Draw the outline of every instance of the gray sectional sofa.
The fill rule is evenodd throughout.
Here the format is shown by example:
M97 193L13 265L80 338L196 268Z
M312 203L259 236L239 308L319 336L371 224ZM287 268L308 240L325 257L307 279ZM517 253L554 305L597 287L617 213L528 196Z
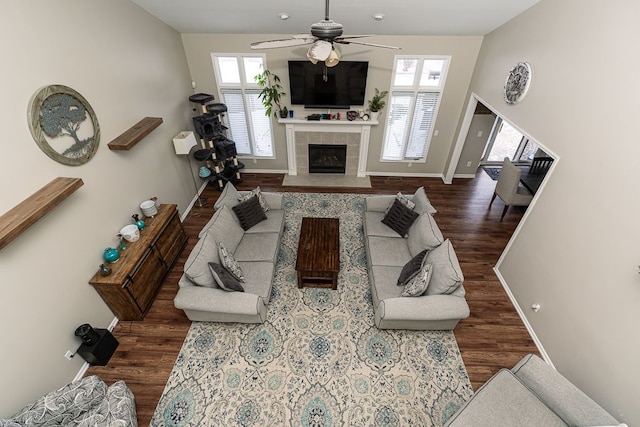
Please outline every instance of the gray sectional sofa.
M472 427L485 426L498 427L529 426L624 426L606 411L548 364L534 354L529 354L510 370L502 369L490 379L447 421L446 426L455 427Z
M245 191L240 192L229 182L224 189L215 205L216 212L199 234L199 239L185 263L184 272L179 281L179 290L174 300L175 307L183 310L190 320L199 321L261 323L266 320L267 308L270 297L284 221L284 212L282 204L282 194L266 192L261 192L267 205L266 220L262 221L245 231L232 208L240 203L239 198L250 193ZM229 292L219 287L210 269L209 263L220 263L219 250L219 243L223 243L224 247L230 252L238 263L244 275L243 292Z
M388 208L397 196L389 195L366 196L364 224L365 244L373 305L375 325L381 329L444 330L452 330L460 320L469 316L469 308L465 298L462 273L454 250L449 240L444 239L433 217L436 211L431 204L422 186L412 195L407 197L415 204L413 211L419 215L408 231L407 236L403 237L382 222ZM396 284L405 265L424 249L428 250L425 261L433 266L429 286L422 296L402 297L403 287Z

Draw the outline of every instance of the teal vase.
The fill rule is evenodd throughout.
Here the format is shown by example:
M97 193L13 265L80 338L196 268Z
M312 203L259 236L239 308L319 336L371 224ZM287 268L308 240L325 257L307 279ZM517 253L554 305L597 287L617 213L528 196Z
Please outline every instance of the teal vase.
M137 226L139 230L142 230L146 226L145 222L139 219L139 215L137 214L133 214L132 217L136 226Z
M103 259L107 262L111 263L115 263L119 259L120 255L117 249L109 247L105 249L103 255Z

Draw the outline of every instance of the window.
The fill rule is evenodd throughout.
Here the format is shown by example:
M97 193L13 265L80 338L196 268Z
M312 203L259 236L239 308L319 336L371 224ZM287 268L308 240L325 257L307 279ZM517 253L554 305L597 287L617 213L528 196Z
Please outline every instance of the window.
M406 161L425 160L428 149L449 63L449 57L418 56L395 56L394 67L390 92L389 106L383 145L382 161Z
M227 106L227 112L225 116L225 124L228 128L228 138L234 141L239 155L259 157L274 157L273 140L270 117L265 115L265 108L258 96L261 90L255 81L254 76L260 73L265 65L265 55L225 54L212 54L212 59L221 102Z

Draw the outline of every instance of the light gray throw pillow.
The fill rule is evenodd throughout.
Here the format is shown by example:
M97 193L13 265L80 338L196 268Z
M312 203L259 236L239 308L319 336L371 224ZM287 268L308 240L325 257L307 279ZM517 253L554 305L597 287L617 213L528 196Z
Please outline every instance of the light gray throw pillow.
M439 246L433 250L429 251L425 259L425 263L429 263L433 264L433 269L432 276L426 291L426 295L450 294L460 287L464 280L462 272L456 255L453 246L448 238Z

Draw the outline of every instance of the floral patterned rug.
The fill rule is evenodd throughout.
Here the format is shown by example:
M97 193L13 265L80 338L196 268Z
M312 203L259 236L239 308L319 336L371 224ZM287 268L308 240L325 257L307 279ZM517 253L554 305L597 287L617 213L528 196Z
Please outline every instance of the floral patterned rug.
M374 326L362 227L364 204L362 195L342 194L285 193L285 226L267 320L264 324L232 324L193 322L151 422L152 426L257 426L311 426L318 427L341 426L441 426L472 393L472 389L452 331L406 331L379 330ZM341 269L337 290L318 288L297 289L295 261L300 223L303 216L340 218Z

